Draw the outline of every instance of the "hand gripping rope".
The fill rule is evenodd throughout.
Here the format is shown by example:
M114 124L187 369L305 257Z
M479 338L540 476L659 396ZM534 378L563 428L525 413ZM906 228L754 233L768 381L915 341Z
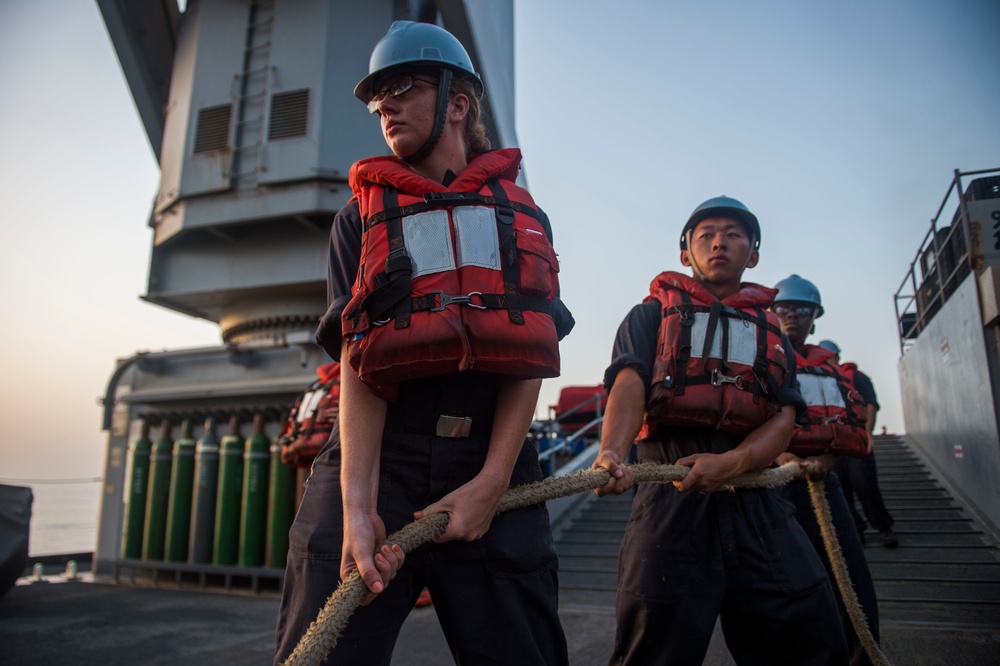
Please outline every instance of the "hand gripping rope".
M337 587L283 666L318 666L335 646L354 611L368 591L356 569ZM822 481L809 480L810 495L833 571L854 628L873 664L877 666L888 666L889 662L872 637L854 591L836 536ZM602 487L611 479L608 470L592 469L511 488L502 495L497 508L497 514ZM386 543L398 544L406 554L443 533L449 520L447 513L435 513L409 524L387 538ZM797 463L788 463L780 467L746 473L733 478L723 488L731 491L741 488L774 488L790 482L800 469ZM682 480L690 469L682 466L642 463L628 466L633 470L636 482L665 483Z

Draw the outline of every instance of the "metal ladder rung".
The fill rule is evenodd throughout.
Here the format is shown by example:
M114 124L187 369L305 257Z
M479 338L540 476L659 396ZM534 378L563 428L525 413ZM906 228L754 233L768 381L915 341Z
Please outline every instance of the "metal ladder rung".
M253 45L249 46L244 49L244 53L250 53L248 52L269 48L270 48L273 43L269 40L261 44Z

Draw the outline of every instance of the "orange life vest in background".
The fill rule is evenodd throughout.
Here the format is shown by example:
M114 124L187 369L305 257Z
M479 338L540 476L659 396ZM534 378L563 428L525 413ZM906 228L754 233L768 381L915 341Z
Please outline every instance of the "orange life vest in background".
M340 376L340 364L336 361L317 367L318 379L297 399L288 416L278 441L281 447L281 459L283 463L300 467L309 467L315 457L328 440L335 426L339 410Z
M540 215L529 193L515 184L521 157L517 149L506 149L477 155L448 187L419 175L395 157L376 157L356 162L350 170L350 184L358 199L364 228L360 266L351 301L343 312L343 333L349 344L349 357L361 380L388 398L400 381L472 369L526 378L556 377L559 373L558 340L551 312L558 285L556 255L539 219Z
M659 330L657 350L645 423L640 439L651 434L657 425L706 426L743 436L758 427L781 409L777 394L788 370L788 363L777 318L768 309L776 293L773 289L745 282L740 291L719 302L693 278L674 272L663 272L653 280L647 300L657 299L661 304L663 317Z
M796 354L799 389L808 409L797 422L788 451L802 457L830 452L855 457L866 457L870 452L870 443L865 426L867 416L864 402L853 382L856 365L848 363L838 367L833 361L834 353L824 348L813 345L806 345L807 356Z

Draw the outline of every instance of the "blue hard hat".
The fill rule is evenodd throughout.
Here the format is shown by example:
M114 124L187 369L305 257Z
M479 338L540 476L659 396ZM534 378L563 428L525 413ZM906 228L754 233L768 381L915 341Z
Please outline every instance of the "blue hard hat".
M817 318L824 313L818 288L811 282L796 274L792 275L778 282L774 287L778 292L774 300L775 303L786 301L792 301L812 304L818 307Z
M839 347L834 341L830 340L823 340L818 343L818 346L826 349L838 355L841 353L841 349Z
M456 37L439 26L427 23L407 21L394 21L384 36L377 42L370 57L369 74L358 83L354 91L355 96L367 104L375 93L374 86L385 72L401 66L447 68L458 77L471 81L481 95L483 89L482 82L472 63L468 53Z
M709 199L698 206L693 212L682 230L680 238L680 246L682 250L687 249L687 232L695 227L701 220L711 217L729 217L737 220L753 238L753 249L758 249L760 245L760 230L759 223L755 215L740 201L723 195Z

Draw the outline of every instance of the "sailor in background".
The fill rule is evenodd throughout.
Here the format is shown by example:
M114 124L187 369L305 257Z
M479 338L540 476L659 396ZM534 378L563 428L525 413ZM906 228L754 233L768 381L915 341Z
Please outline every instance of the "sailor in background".
M833 468L838 477L861 541L865 543L865 530L869 524L878 531L883 545L890 548L898 547L898 540L892 529L894 519L886 507L879 487L873 435L879 405L873 384L869 376L857 369L854 376L854 384L865 403L866 415L866 429L871 440L871 454L861 458L841 456ZM822 340L817 345L835 353L834 362L840 364L841 349L833 340ZM859 514L855 505L855 494L860 502L864 517Z
M833 577L805 479L822 480L839 543L862 610L873 638L879 641L879 625L876 593L861 543L837 477L832 471L837 459L844 455L862 457L870 452L870 440L865 425L866 414L863 402L853 383L853 369L840 367L829 350L805 342L815 329L814 321L824 314L819 290L812 282L794 274L774 285L778 292L772 309L795 350L798 386L807 406L806 412L799 417L787 451L777 458L777 463L798 462L802 468L801 476L780 489L781 493L795 505L797 518ZM841 620L856 663L869 663L848 617L838 589L837 597L841 610Z

